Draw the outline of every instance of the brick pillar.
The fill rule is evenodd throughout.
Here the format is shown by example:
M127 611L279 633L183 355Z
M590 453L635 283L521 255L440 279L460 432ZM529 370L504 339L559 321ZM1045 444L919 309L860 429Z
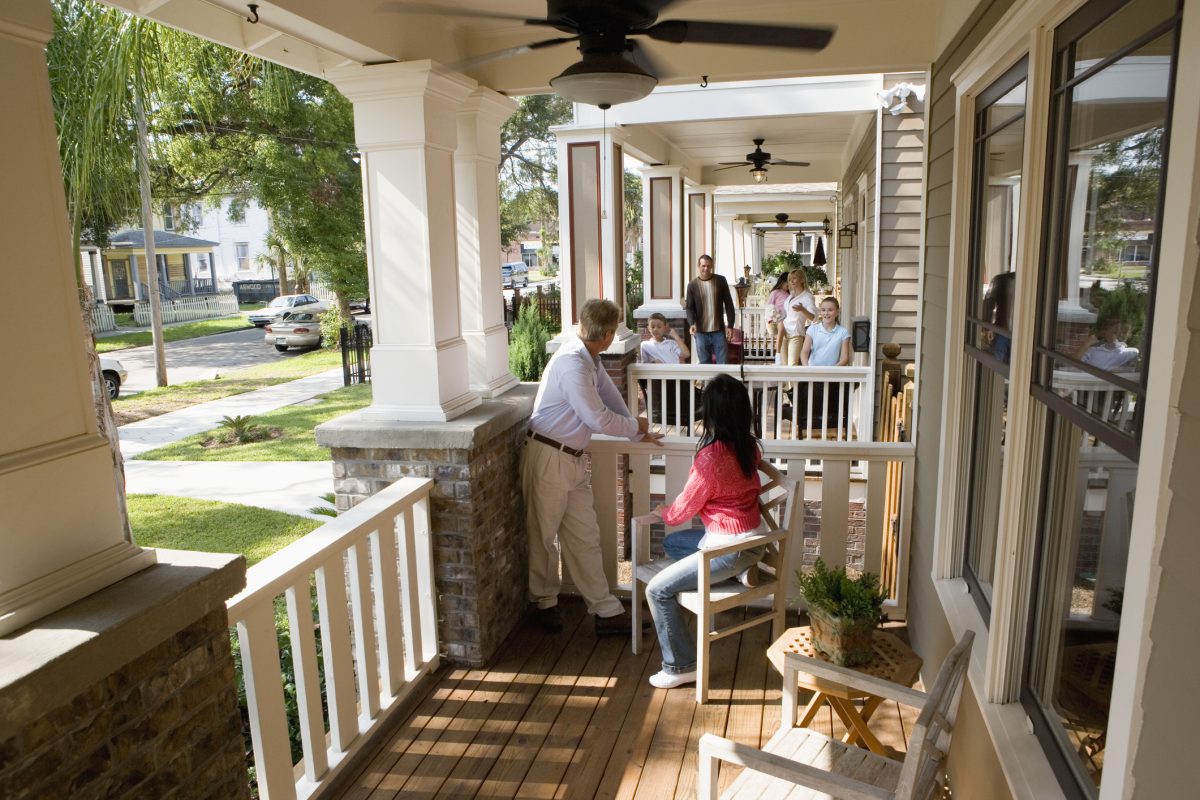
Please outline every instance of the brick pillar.
M632 517L632 497L626 486L626 476L628 472L628 457L623 455L617 457L617 476L616 495L618 499L617 518L618 529L622 531L623 552L627 553L630 534L630 521ZM638 350L634 349L620 354L602 353L600 357L603 366L621 393L622 397L627 397L628 385L628 366L636 362ZM633 413L637 414L637 409L632 409Z
M346 509L407 475L434 479L431 504L439 638L442 655L455 662L478 665L489 661L526 610L528 555L523 502L519 478L519 462L537 385L523 384L505 393L502 400L489 400L446 424L382 421L358 411L317 427L317 443L331 448L338 509Z

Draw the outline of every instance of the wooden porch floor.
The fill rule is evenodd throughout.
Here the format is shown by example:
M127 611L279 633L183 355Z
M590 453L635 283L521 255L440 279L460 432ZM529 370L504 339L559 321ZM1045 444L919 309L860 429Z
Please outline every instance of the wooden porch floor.
M657 691L646 680L662 666L657 645L633 656L627 638L596 638L580 601L564 602L565 630L548 635L529 622L514 632L491 667L478 669L446 668L438 673L366 765L346 785L344 800L398 798L695 798L699 736L710 732L757 747L778 728L781 679L765 658L771 626L763 625L720 641L713 649L714 672L708 705L696 705L692 687ZM890 702L878 710L871 725L883 743L902 750L916 713ZM842 726L825 710L819 715L817 729L841 735ZM736 769L721 769L722 788L736 776Z

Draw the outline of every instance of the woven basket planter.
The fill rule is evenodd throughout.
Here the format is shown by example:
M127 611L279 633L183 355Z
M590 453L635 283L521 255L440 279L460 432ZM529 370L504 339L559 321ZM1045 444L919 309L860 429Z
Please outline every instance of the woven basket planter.
M810 620L813 646L835 664L841 666L855 666L871 662L873 655L873 636L876 620L870 617L854 619L833 616L816 607L809 607L808 612Z

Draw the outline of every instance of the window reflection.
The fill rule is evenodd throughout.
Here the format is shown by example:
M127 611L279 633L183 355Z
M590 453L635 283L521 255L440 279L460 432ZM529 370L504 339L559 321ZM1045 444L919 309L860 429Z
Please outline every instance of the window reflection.
M973 383L972 446L969 483L966 550L966 571L972 589L979 592L986 608L990 608L995 565L1005 441L1007 424L1008 380L979 362L970 362L975 374Z

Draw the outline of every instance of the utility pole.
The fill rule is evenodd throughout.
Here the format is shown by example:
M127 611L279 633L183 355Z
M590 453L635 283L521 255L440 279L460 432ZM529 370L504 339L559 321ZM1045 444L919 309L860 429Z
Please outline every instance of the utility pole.
M148 160L149 148L146 118L141 93L134 90L134 102L138 137L137 158L147 273L147 281L151 314L152 339L155 356L156 384L161 387L168 385L158 267L154 243L154 222L152 212L151 186Z

